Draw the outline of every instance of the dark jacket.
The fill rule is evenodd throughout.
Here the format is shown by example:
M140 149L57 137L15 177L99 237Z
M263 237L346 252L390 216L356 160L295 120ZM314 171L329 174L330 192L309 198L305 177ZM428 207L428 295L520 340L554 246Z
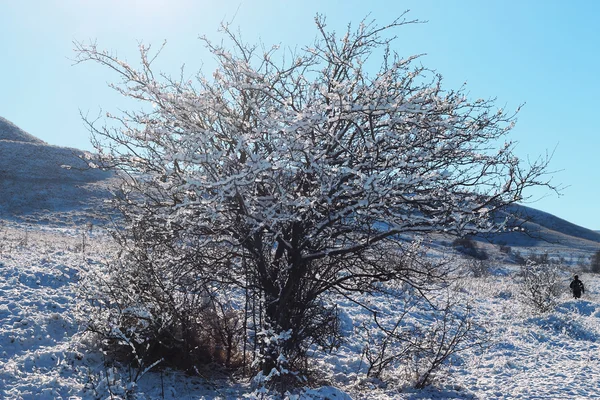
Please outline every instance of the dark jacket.
M583 293L585 293L585 290L584 285L582 281L578 279L575 279L571 282L570 287L572 291L575 296L579 296Z

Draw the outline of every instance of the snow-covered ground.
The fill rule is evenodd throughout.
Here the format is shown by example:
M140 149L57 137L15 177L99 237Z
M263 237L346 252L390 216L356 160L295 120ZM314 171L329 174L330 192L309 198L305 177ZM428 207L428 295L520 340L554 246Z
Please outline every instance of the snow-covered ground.
M412 389L408 381L393 378L387 383L365 378L366 362L364 355L364 326L368 325L368 314L352 303L339 301L342 329L348 340L333 354L314 354L312 364L324 386L305 391L301 399L437 399L454 398L477 399L577 399L600 398L600 277L591 274L579 273L588 288L581 300L570 299L567 288L570 275L579 271L577 266L566 266L563 272L563 294L555 310L545 315L535 314L519 301L515 267L496 263L498 274L480 278L470 278L457 283L457 294L470 300L476 320L490 331L489 342L482 348L474 348L453 359L447 372L432 386L422 390ZM128 368L116 369L105 363L104 356L96 350L91 339L80 331L76 320L78 275L81 267L92 268L112 253L109 239L98 229L53 227L2 222L0 226L0 399L96 399L125 398L125 388L131 388L131 399L237 399L253 391L247 379L202 379L174 371L148 372L133 387ZM399 307L382 299L371 299L374 304L392 312Z

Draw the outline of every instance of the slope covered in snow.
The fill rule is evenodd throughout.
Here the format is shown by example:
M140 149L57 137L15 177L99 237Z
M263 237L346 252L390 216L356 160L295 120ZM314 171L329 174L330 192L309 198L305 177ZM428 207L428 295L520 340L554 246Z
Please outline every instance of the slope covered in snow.
M600 249L600 233L574 224L548 213L529 207L521 205L513 205L499 215L498 219L510 218L511 224L521 226L525 231L510 231L488 236L484 238L494 243L515 247L537 247L551 249L578 249L588 251L595 251Z
M0 140L5 140L23 142L33 143L44 144L44 142L32 135L24 131L11 122L0 116Z
M113 174L107 172L89 168L82 159L86 155L81 151L76 149L51 146L19 129L4 119L0 119L0 194L0 215L6 218L23 216L35 213L67 212L92 206L108 195L107 184Z
M334 352L317 352L311 355L311 367L317 379L312 389L298 390L287 399L372 400L481 399L576 399L597 398L600 385L600 278L596 275L580 274L588 289L582 299L574 300L568 296L568 284L572 268L565 266L560 284L561 294L556 307L547 314L536 314L522 303L518 269L507 265L508 274L458 280L452 289L455 298L469 299L474 320L489 331L488 340L453 357L433 385L421 390L411 388L411 364L392 372L386 382L365 376L368 366L365 349L371 339L376 338L371 314L356 304L343 299L337 299L342 331L346 339ZM104 355L96 350L93 340L82 332L75 315L81 315L77 297L78 280L83 271L94 271L113 251L108 238L98 231L5 223L0 229L3 240L0 244L0 399L212 399L231 400L243 398L277 399L275 395L252 395L254 388L249 378L209 379L205 374L192 376L171 370L153 369L134 381L137 370L108 363ZM402 307L385 297L371 298L365 296L362 300L379 311L382 323L391 323L402 315ZM428 316L416 310L406 318L422 320Z

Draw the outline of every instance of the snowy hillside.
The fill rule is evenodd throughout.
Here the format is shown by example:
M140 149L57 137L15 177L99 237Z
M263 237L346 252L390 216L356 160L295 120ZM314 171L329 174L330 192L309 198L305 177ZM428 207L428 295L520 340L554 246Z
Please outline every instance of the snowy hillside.
M32 135L24 131L15 125L11 122L0 116L0 140L8 140L13 141L33 143L44 144L44 142Z
M517 247L534 247L543 248L549 251L571 249L577 249L587 251L595 251L600 249L600 232L584 228L545 212L521 205L513 205L498 217L503 219L509 216L513 224L522 226L527 233L513 231L485 237L493 243Z
M475 320L487 329L489 342L466 351L454 358L434 385L419 391L409 386L411 366L399 371L389 383L366 377L367 363L364 351L369 339L365 329L372 324L370 315L354 303L338 298L342 330L348 339L334 353L313 353L312 368L319 384L288 399L370 400L481 399L600 399L600 279L597 275L581 274L589 290L578 302L569 297L567 287L573 268L567 267L562 271L561 294L554 310L547 314L538 315L520 301L518 271L514 266L504 265L509 274L459 280L452 290L455 295L470 300ZM93 268L112 254L110 240L99 231L10 224L0 226L0 399L214 399L231 400L243 398L253 392L254 388L248 378L212 376L205 370L194 376L167 369L148 372L134 383L135 369L105 363L106 357L96 350L93 340L81 331L75 316L80 315L77 297L78 275ZM365 301L386 314L390 320L402 313L401 308L387 299L364 297ZM427 317L415 311L410 316L418 319ZM249 398L272 399L269 396Z
M107 172L89 169L84 161L80 159L85 154L79 150L48 145L36 138L24 132L4 119L0 119L0 194L0 216L7 218L18 218L37 213L47 214L82 210L101 203L102 199L108 196L107 184L112 175Z

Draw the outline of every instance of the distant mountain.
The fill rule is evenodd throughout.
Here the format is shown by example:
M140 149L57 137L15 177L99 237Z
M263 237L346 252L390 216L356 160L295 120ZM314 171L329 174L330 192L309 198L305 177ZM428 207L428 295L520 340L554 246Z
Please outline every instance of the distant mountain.
M557 248L591 251L600 250L600 232L581 227L551 214L522 205L515 204L507 208L498 215L498 219L509 218L509 226L520 226L524 230L511 229L499 234L487 235L483 239L493 243L516 247L537 247L550 249Z
M531 229L538 225L540 230L545 229L554 232L560 232L561 235L566 235L592 241L600 242L600 232L582 227L548 213L528 207L520 205L513 208L514 210L513 215L515 215L522 219L530 220ZM555 238L559 239L560 235ZM548 239L552 239L550 236Z
M0 216L7 218L23 218L43 214L81 212L85 210L92 212L93 206L102 204L102 200L109 196L108 186L113 174L108 172L89 168L83 159L87 155L80 150L49 145L37 138L25 132L5 119L0 117Z

